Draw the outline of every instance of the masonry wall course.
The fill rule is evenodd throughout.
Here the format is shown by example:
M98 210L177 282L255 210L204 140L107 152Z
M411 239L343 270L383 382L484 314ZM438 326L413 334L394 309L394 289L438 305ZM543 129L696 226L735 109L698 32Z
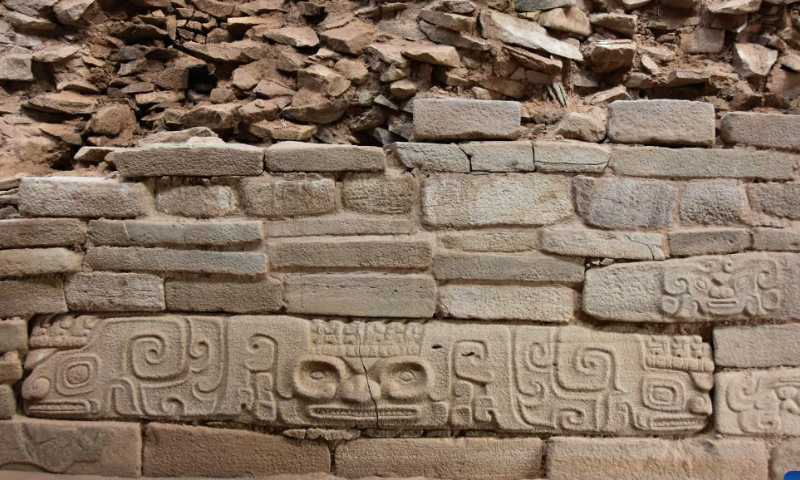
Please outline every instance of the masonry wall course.
M83 244L87 237L87 228L85 223L78 219L60 218L33 218L29 219L8 219L0 221L0 248L43 247L67 247Z
M38 217L131 218L143 215L151 204L150 195L145 185L137 183L125 183L93 177L25 177L20 184L20 213L24 216Z
M262 174L264 167L264 148L241 144L207 144L201 143L163 144L155 143L136 148L122 149L113 152L110 157L123 177L155 177L168 175L213 177L224 176L250 176Z
M724 116L721 123L721 136L725 143L749 145L765 148L787 149L796 151L800 151L800 115L773 113L731 112Z

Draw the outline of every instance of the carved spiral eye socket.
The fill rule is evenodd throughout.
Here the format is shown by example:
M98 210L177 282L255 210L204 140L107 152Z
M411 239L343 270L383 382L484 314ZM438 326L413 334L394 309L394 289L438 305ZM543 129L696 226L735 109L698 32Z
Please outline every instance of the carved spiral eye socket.
M66 361L60 366L56 384L59 393L67 395L75 395L87 393L93 391L100 367L99 359L94 356L77 356Z
M84 364L76 364L68 368L66 372L66 379L68 384L72 386L79 386L85 384L90 378L90 371L88 365Z
M336 394L343 376L345 366L340 364L334 359L315 357L302 359L298 363L294 373L294 383L295 391L302 396L315 399L328 399L333 398Z
M398 359L390 360L383 368L380 375L380 382L381 388L385 395L390 398L401 399L415 399L424 397L427 391L429 380L429 369L420 361L416 359L406 359L400 358Z

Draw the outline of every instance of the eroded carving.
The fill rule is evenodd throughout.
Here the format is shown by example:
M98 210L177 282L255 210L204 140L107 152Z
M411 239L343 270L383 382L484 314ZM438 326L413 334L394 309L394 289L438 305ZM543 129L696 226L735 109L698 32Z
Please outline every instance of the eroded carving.
M719 374L720 392L717 398L717 408L720 412L718 426L721 432L733 434L764 435L800 435L800 368L778 370L728 372Z
M85 345L89 336L97 325L100 319L96 316L88 315L75 316L71 315L46 315L37 320L31 333L29 341L31 348L77 348Z

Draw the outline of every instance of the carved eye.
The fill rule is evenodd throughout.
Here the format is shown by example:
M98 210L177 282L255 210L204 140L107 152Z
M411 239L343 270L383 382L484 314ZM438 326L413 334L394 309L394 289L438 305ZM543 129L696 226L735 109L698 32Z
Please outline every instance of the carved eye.
M701 278L697 278L695 281L696 288L700 290L704 291L708 289L708 283L705 279Z
M339 359L331 357L313 356L303 358L299 361L295 369L293 376L295 391L302 396L317 399L328 399L333 398L336 394L346 369L345 365Z
M398 357L393 359L389 359L380 370L379 380L381 386L381 390L388 398L403 399L415 399L424 397L426 395L429 381L429 368L424 364L422 360L415 357Z
M90 372L89 367L85 364L78 364L72 366L67 370L66 375L66 379L68 384L74 386L78 386L85 383L89 380L90 376Z
M59 368L58 379L56 385L59 392L65 395L74 395L87 393L93 391L99 370L100 366L99 360L96 356L90 355L73 357L64 362Z

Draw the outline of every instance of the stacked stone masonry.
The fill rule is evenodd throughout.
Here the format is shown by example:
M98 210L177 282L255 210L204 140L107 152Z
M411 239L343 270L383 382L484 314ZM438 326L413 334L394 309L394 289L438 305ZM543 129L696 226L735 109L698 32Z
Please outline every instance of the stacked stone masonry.
M414 103L414 142L395 143L387 148L284 142L265 148L187 137L116 150L108 156L118 173L105 179L69 176L23 177L19 186L19 215L0 223L0 469L125 476L248 476L323 472L349 478L381 476L508 480L538 478L775 480L800 465L800 159L791 133L800 130L800 114L716 114L713 104L680 100L617 101L609 106L606 144L560 139L530 141L519 137L520 107L516 102L424 99Z

